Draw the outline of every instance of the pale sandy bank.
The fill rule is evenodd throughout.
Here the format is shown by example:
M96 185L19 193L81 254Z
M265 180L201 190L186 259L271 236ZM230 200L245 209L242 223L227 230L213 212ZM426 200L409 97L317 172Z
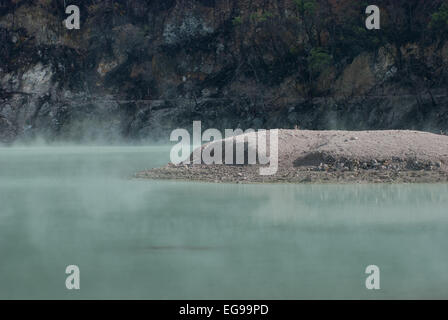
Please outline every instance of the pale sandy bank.
M139 178L195 180L199 181L248 183L265 182L318 183L416 183L448 182L448 136L423 132L402 130L368 131L319 131L297 130L278 130L278 170L275 175L261 176L259 170L260 165L209 165L203 164L177 165L169 164L162 168L156 168L135 174ZM206 144L202 148L211 146Z

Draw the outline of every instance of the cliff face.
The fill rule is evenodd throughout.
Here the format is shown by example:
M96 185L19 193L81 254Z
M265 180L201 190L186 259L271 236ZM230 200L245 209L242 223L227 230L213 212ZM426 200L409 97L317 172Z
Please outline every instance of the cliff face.
M87 141L102 139L108 140L169 139L169 131L178 127L191 128L192 120L202 120L204 127L227 128L292 128L297 125L307 129L417 129L437 132L448 129L448 100L447 96L448 46L444 41L446 26L443 1L378 1L382 14L382 30L367 31L364 26L366 4L352 0L181 0L73 1L67 4L77 4L81 10L81 29L68 31L61 22L67 17L63 1L49 0L0 0L0 142L42 137L48 140L64 140Z

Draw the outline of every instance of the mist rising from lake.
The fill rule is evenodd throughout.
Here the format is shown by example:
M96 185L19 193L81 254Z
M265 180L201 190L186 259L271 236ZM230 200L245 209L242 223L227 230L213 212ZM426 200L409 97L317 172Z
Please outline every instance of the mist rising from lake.
M0 299L57 298L209 299L220 298L229 299L376 298L448 298L448 211L448 185L243 185L134 180L131 175L140 170L163 165L169 161L170 146L99 147L91 146L53 147L49 146L29 147L0 148ZM372 263L381 268L381 291L366 291L364 269ZM68 291L65 287L65 267L71 264L79 265L81 272L81 291Z

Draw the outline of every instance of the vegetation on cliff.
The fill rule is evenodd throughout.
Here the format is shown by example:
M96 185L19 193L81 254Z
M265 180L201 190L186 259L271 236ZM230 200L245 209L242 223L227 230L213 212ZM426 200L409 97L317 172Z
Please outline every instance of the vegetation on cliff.
M200 120L209 127L226 128L292 128L296 126L309 129L418 129L436 132L448 130L447 84L448 48L446 37L448 26L448 3L443 0L378 0L375 4L381 8L381 30L365 29L365 8L371 3L357 0L244 0L216 1L212 0L100 1L96 0L78 1L81 12L81 30L66 30L61 22L66 18L64 2L54 0L0 0L0 141L42 136L48 139L115 139L167 138L167 132L176 127L189 127L192 120Z

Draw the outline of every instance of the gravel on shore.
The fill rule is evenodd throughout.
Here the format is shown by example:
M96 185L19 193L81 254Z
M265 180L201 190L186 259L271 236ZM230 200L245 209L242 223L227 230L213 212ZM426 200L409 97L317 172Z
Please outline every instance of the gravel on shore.
M135 177L145 179L164 179L213 182L220 183L448 183L448 136L415 131L399 130L371 131L320 131L298 130L278 130L278 169L275 175L260 175L260 164L249 165L205 164L183 164L175 165L170 163L164 167L151 169L137 173Z

